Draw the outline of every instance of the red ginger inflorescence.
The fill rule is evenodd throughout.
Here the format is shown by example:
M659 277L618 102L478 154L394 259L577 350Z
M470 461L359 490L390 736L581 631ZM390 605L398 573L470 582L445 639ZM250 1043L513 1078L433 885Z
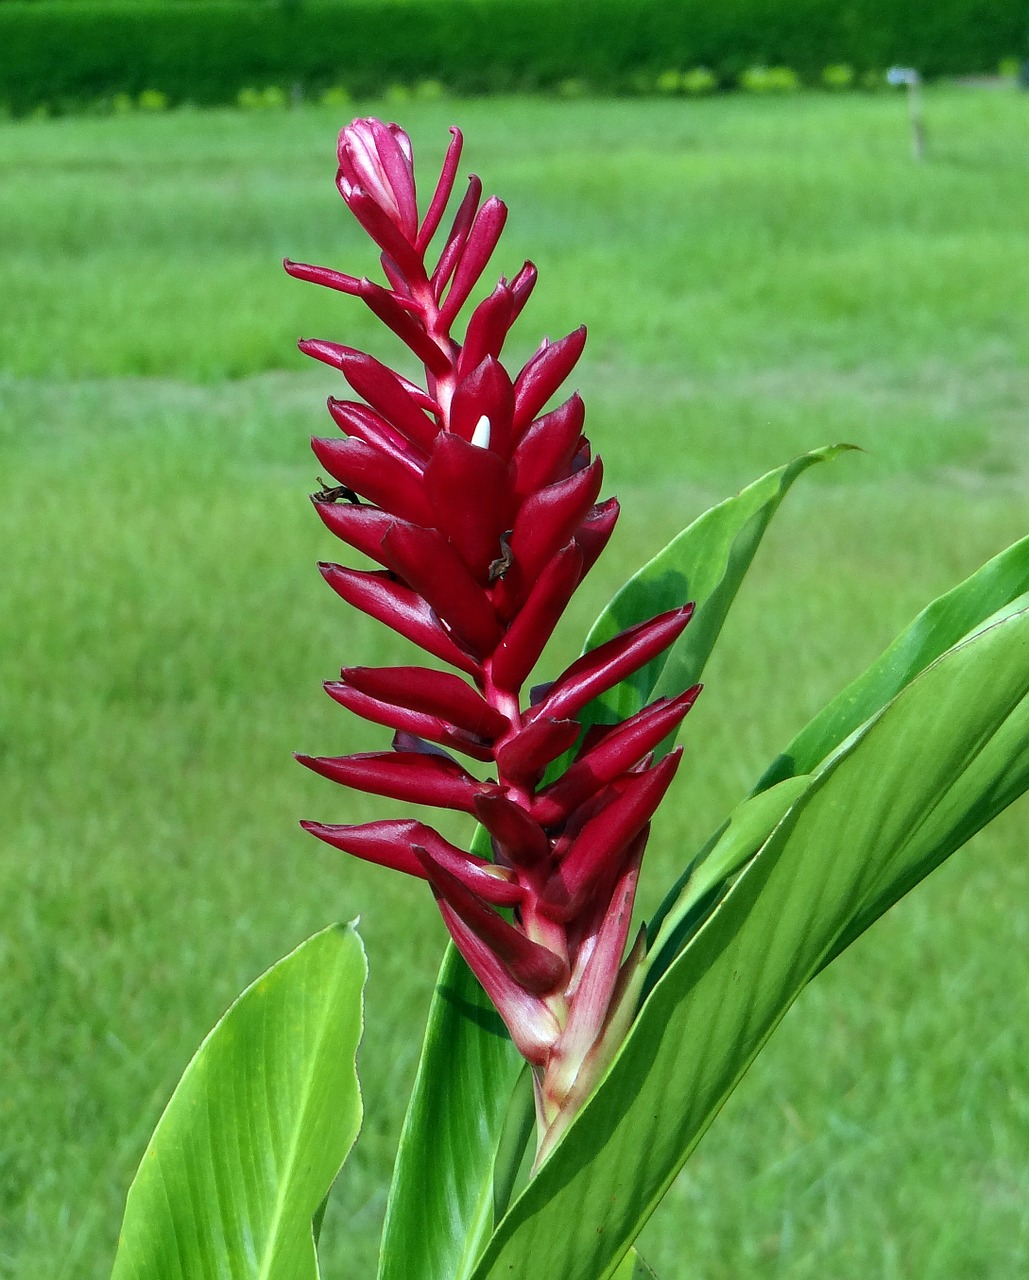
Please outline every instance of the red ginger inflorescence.
M425 389L357 350L325 341L302 341L301 350L341 371L360 401L329 399L329 412L346 437L313 441L314 453L339 486L315 495L316 509L331 533L382 567L372 572L323 563L322 575L341 597L463 674L416 667L346 668L326 690L340 705L396 731L391 752L300 760L329 779L379 795L473 814L491 836L492 862L456 847L431 827L409 818L354 825L303 824L308 831L345 852L428 880L453 940L497 1007L518 1049L533 1068L541 1140L548 1146L580 1103L627 1027L642 937L623 962L637 880L652 815L673 777L680 752L653 759L660 744L675 732L700 689L656 701L620 724L581 731L578 715L586 705L674 643L690 619L689 605L633 627L580 658L523 708L521 691L562 613L614 530L618 501L598 501L603 470L582 432L585 407L577 394L544 412L584 349L585 328L541 345L513 380L499 361L504 341L537 282L530 262L472 309L461 344L451 328L494 253L508 210L472 176L431 274L425 256L452 194L463 143L456 128L427 212L419 222L410 138L396 125L362 118L341 131L337 185L347 205L378 245L389 288L330 270L286 261L289 274L360 297L425 366ZM450 752L495 765L496 780L479 781ZM544 779L549 765L579 742L575 760L557 780Z

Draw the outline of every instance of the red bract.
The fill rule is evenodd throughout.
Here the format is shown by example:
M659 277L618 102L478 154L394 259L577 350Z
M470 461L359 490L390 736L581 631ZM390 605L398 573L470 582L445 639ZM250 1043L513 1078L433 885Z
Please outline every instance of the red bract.
M463 141L456 128L427 214L419 221L411 142L399 126L365 118L340 134L338 186L345 202L379 246L388 288L325 268L286 262L290 274L361 298L425 367L420 386L358 350L322 340L301 342L302 351L340 371L361 401L329 400L330 415L346 437L313 441L318 462L339 484L315 495L318 512L331 533L381 567L376 570L321 566L339 596L470 678L420 667L348 667L325 688L338 703L368 720L396 729L392 751L335 758L299 757L308 767L346 786L408 802L451 808L477 816L492 840L492 863L458 848L421 821L394 819L353 826L304 823L314 836L358 857L428 880L454 941L498 1008L515 1043L534 1070L541 1149L561 1131L609 1059L631 1016L631 979L642 947L624 959L638 872L652 816L678 765L678 752L654 762L654 752L675 733L699 690L657 701L624 722L580 733L582 708L673 645L690 619L689 606L632 627L573 663L528 707L521 692L572 595L610 538L618 512L617 500L598 501L603 471L582 434L585 410L577 394L546 411L584 349L585 329L542 345L514 377L499 361L506 338L537 280L530 262L473 306L462 344L451 330L498 245L508 212L473 176L434 265L425 258L453 191ZM449 750L495 765L496 778L480 779L458 764ZM547 768L579 742L578 755L561 777L548 778Z

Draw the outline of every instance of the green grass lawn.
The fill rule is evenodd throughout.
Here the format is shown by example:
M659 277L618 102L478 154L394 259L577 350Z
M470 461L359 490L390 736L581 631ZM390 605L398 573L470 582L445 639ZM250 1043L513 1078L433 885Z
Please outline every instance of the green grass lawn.
M372 273L375 259L333 190L335 117L315 108L280 114L215 113L0 124L0 1073L0 1277L99 1280L109 1272L126 1185L170 1090L203 1034L246 982L320 925L360 914L372 964L364 1048L365 1129L338 1188L323 1234L325 1276L371 1276L387 1181L444 933L425 887L343 858L299 832L298 817L359 821L389 813L391 804L332 787L292 764L290 752L374 749L387 735L344 716L318 690L342 663L402 660L403 644L345 609L321 583L313 562L338 554L306 503L318 471L305 440L329 427L321 402L337 381L295 354L298 335L330 337L397 356L356 303L285 278L282 255ZM865 447L803 479L773 528L685 730L685 765L655 828L642 896L646 910L771 755L926 602L1026 531L1029 520L1029 95L947 90L928 95L929 162L910 162L902 101L889 97L550 102L527 100L416 105L404 117L426 158L441 155L452 120L466 128L468 164L511 205L510 231L495 268L509 273L531 255L542 275L513 347L516 356L586 320L593 334L578 378L624 521L544 665L571 658L590 619L630 570L707 505L805 448L844 439ZM642 1249L665 1280L967 1280L1029 1273L1029 866L1024 801L869 933L801 998L645 1232Z

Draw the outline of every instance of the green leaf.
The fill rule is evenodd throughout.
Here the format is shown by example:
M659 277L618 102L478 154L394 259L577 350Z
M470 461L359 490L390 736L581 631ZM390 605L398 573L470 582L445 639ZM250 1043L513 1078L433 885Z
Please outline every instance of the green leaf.
M643 1257L633 1247L624 1257L614 1274L614 1280L657 1280L656 1274Z
M490 1202L495 1192L502 1206L515 1180L518 1153L508 1157L502 1149L507 1120L511 1096L523 1064L475 979L453 946L447 948L430 1013L413 1095L409 1104L389 1198L379 1261L379 1280L464 1280L493 1224ZM684 689L696 681L768 523L795 479L810 467L850 448L843 445L806 454L701 516L622 587L594 624L584 648L593 648L626 627L692 599L699 609L676 649L671 673ZM644 704L669 655L648 667L649 676L638 681L634 692L623 690L613 713L626 716ZM583 711L583 724L610 717L607 702L596 702ZM567 758L552 770L556 776L567 764Z
M942 656L859 730L792 807L652 991L611 1068L538 1174L499 1225L473 1277L482 1280L607 1280L733 1088L806 983L870 921L1029 786L1029 612L1021 612L980 632Z
M787 777L812 771L855 730L884 706L899 691L945 651L998 614L1016 611L1027 603L1023 598L1029 590L1029 535L990 560L967 579L928 605L868 669L849 685L809 722L768 769L754 790L762 790Z
M648 925L648 934L651 939L647 966L649 975L643 991L648 992L685 942L735 877L758 851L790 808L814 780L812 775L786 779L742 802L702 849L670 892L660 910Z
M515 1196L529 1180L537 1146L533 1140L536 1128L533 1073L527 1062L523 1064L510 1099L503 1131L497 1149L493 1173L493 1222L499 1221Z
M396 1160L380 1250L378 1280L461 1280L469 1274L493 1225L494 1172L512 1092L524 1064L495 1009L453 944L447 946L429 1015L420 1061ZM485 833L478 828L472 850L482 852Z
M629 627L693 600L697 612L679 641L668 651L584 709L582 723L612 722L628 717L656 696L675 696L698 681L734 599L772 517L795 480L814 464L834 458L854 447L840 444L807 453L754 482L740 493L703 513L623 585L600 615L586 640L585 651L591 650Z
M354 1060L362 1028L362 992L367 970L363 946L352 926L334 926L309 939L250 986L227 1011L190 1062L155 1131L129 1191L112 1280L315 1280L319 1273L311 1223L359 1132L362 1107Z
M803 777L824 764L843 742L941 654L968 635L1029 605L1029 536L999 554L963 582L927 606L872 665L817 714L767 770L750 796L732 815L737 832L725 834L733 843L721 849L728 861L725 876L732 874L747 855L739 841L745 821L752 853L775 826L779 801L762 802L760 796L775 794L798 774ZM651 936L660 935L650 951L648 991L702 917L704 904L697 901L697 884L709 885L708 906L717 895L711 881L718 877L719 865L709 862L711 850L723 837L724 827L711 838L666 896L651 924ZM733 845L740 853L733 865Z

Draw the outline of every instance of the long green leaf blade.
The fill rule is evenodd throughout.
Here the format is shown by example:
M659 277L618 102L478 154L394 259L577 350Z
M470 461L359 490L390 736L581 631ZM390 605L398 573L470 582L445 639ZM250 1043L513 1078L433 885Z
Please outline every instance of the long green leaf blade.
M405 1120L390 1193L379 1258L379 1280L461 1280L470 1273L493 1224L494 1169L510 1098L523 1064L493 1006L455 947L449 944L444 957L430 1011L415 1084ZM480 829L471 848L482 849Z
M760 797L819 767L843 742L941 654L977 629L1029 606L1029 536L1000 553L960 584L927 606L863 674L851 683L810 721L768 768L738 812L749 817L751 827L765 809ZM652 921L652 934L661 933L661 945L653 948L650 985L659 977L690 930L684 926L695 921L695 893L691 892L700 868L708 881L716 868L705 866L710 850L722 833L715 833L666 896ZM774 820L766 825L761 840L772 831Z
M452 945L445 955L429 1017L414 1091L409 1105L390 1192L380 1254L378 1280L463 1280L492 1225L488 1206L510 1098L522 1064L473 976ZM685 689L697 680L769 522L794 481L807 469L850 448L844 445L814 451L769 474L697 519L625 584L599 616L586 641L585 650L597 646L626 627L692 599L699 606L669 673ZM629 684L584 710L583 724L630 714L646 702L669 657L665 655ZM568 763L567 758L551 768L556 777Z
M813 451L762 477L736 495L703 513L625 583L598 617L586 640L585 650L595 648L628 627L693 600L696 606L695 615L677 645L583 710L583 725L628 717L656 695L674 696L698 681L741 584L772 519L795 480L815 464L835 458L853 447L839 444Z
M657 1280L656 1274L643 1257L634 1249L630 1249L614 1274L613 1280Z
M760 849L787 812L814 780L813 774L786 779L748 798L740 804L699 853L670 892L663 907L648 926L650 953L647 961L648 975L643 991L648 993L685 942L734 878Z
M314 936L274 966L241 995L207 1037L186 1070L157 1127L130 1189L112 1280L315 1280L319 1273L311 1223L359 1132L362 1105L354 1061L362 1028L362 993L367 970L363 946L352 926L334 926Z
M754 1057L807 982L855 934L854 929L904 892L1029 785L1029 612L1019 613L979 633L940 658L865 727L802 795L651 993L612 1067L540 1172L498 1227L473 1280L609 1280L644 1222Z
M762 790L785 778L813 770L839 745L934 660L1000 611L1010 607L1029 592L1029 535L1000 553L961 583L928 605L863 674L846 687L802 729L766 772L754 790Z

